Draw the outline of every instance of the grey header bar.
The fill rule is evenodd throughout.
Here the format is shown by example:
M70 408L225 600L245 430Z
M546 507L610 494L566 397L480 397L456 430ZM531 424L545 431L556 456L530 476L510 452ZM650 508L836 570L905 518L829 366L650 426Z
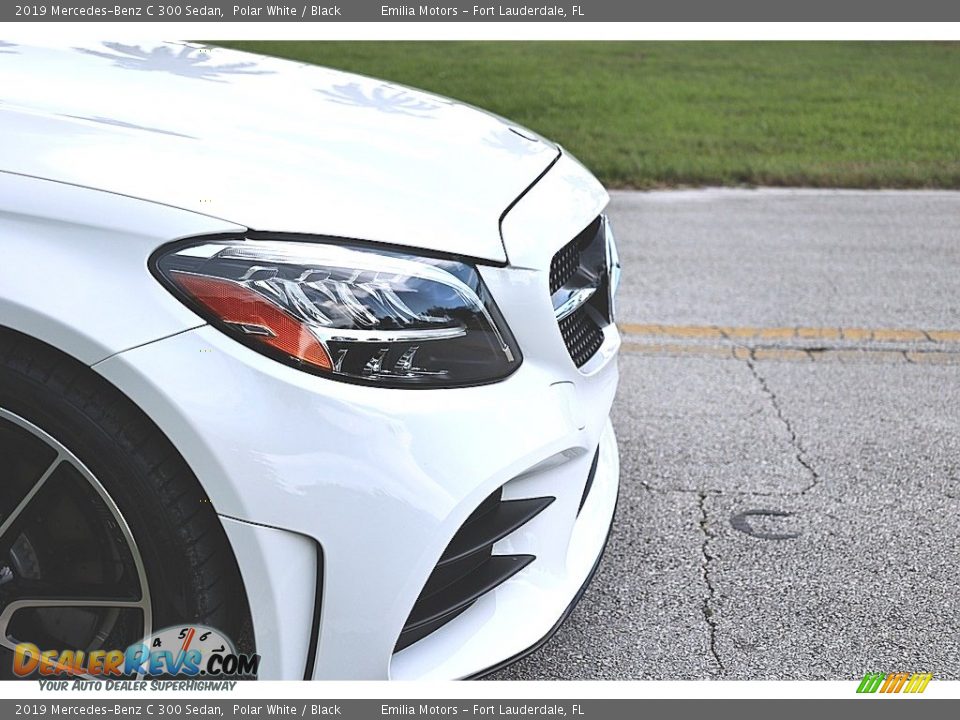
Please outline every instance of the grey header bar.
M209 699L186 695L175 699L142 695L135 699L106 699L89 700L42 698L20 701L0 700L0 718L28 717L32 720L67 717L144 718L171 717L224 718L228 720L258 720L262 718L297 717L315 720L380 720L435 720L439 718L465 720L631 720L666 717L668 713L685 717L748 720L775 717L779 720L807 720L814 717L869 717L873 720L900 720L907 713L912 720L956 716L960 701L894 697L886 699L877 697L834 700L691 700L642 699L630 700L496 700L488 699L466 700L376 700L292 699L288 700L232 699ZM851 696L855 693L856 682L851 682Z
M664 2L626 2L622 0L579 0L575 3L538 1L494 3L488 0L468 4L451 0L427 3L374 0L344 0L338 3L321 0L306 2L270 3L254 0L236 3L211 0L186 3L175 0L64 0L60 2L3 2L0 8L0 22L110 22L238 22L530 22L675 22L692 21L715 22L801 22L937 22L960 21L960 3L937 0L914 0L907 2L888 0L807 0L800 2L756 0L671 0Z

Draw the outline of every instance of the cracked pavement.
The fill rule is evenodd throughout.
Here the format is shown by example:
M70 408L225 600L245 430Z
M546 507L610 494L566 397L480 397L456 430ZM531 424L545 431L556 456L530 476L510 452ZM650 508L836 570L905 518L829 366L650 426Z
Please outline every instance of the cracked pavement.
M621 449L621 499L607 554L589 591L558 634L539 651L493 677L504 679L859 679L866 670L932 672L937 679L960 679L960 602L956 588L960 528L960 192L708 190L646 193L614 192L611 208L625 271L619 306L625 342L621 360L621 386L613 413Z

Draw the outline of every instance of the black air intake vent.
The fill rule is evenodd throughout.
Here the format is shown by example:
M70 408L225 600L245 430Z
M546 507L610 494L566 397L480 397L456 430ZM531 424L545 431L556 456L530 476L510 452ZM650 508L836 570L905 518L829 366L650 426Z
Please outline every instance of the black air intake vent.
M492 546L530 520L554 501L553 497L502 501L502 490L498 489L473 512L450 542L427 581L411 612L396 644L395 651L401 650L438 629L466 610L481 597L501 584L535 560L535 555L492 555Z
M600 449L598 447L594 455L582 495L578 510L578 515L582 510L592 488L598 467Z

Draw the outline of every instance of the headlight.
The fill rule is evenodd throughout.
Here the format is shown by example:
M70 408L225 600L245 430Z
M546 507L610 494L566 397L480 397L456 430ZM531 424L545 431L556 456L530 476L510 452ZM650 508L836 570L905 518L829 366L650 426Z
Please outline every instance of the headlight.
M347 244L238 239L203 241L161 252L154 267L171 290L215 326L254 349L299 368L334 379L393 387L447 387L486 383L505 378L520 365L521 354L474 266L451 260L435 259Z

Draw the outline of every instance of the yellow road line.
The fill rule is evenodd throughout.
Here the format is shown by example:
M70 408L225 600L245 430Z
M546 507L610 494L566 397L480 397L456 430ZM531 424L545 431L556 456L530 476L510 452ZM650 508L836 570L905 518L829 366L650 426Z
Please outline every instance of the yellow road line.
M865 363L906 363L936 365L960 365L960 351L949 352L936 350L916 351L877 349L811 349L778 347L750 347L731 345L655 342L651 343L637 342L627 339L621 346L624 353L653 356L694 357L762 361Z
M926 332L930 339L936 342L960 342L960 331L938 331L932 330Z

